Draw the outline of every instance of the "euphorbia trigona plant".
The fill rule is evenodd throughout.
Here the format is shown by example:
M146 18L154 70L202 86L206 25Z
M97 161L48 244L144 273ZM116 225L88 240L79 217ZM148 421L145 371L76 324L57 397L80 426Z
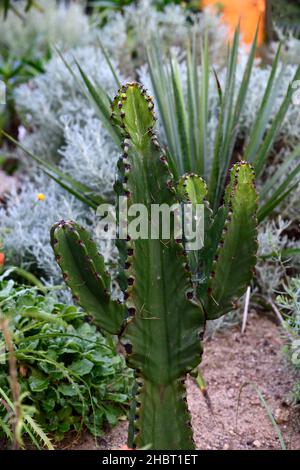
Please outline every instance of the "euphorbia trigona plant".
M155 122L152 99L138 83L129 83L121 88L112 105L112 118L115 125L120 127L124 136L123 154L118 163L118 178L115 188L117 195L127 197L128 207L136 203L142 204L150 209L151 204L169 204L179 203L205 204L205 232L203 248L195 252L187 252L183 240L177 240L173 228L169 237L164 239L161 231L158 239L130 239L118 242L120 257L120 278L124 293L123 303L113 300L110 294L110 279L103 258L97 251L97 247L86 231L74 221L58 222L51 230L51 241L57 261L76 300L94 319L99 328L118 336L125 348L128 366L135 370L135 383L130 416L128 446L135 448L149 446L153 449L194 449L194 444L186 398L185 377L197 368L203 355L201 342L207 320L215 319L232 310L234 301L242 295L251 278L256 259L257 196L254 185L254 175L251 166L245 162L236 163L232 168L223 204L213 215L206 200L206 183L195 174L183 176L179 181L175 181L168 160L168 156L160 146L154 132Z

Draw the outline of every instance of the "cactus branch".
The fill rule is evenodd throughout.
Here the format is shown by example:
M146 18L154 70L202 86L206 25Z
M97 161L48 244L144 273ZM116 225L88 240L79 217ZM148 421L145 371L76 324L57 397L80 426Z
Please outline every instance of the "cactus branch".
M98 253L96 245L90 238L88 232L75 222L63 220L53 226L51 233L51 243L55 254L56 260L62 270L64 279L66 283L72 290L74 298L87 312L94 317L96 325L112 334L118 334L121 329L125 316L125 311L124 306L116 301L111 299L110 292L110 277L105 268L103 257Z
M257 195L254 184L254 173L252 167L245 162L238 162L231 170L230 182L227 188L225 197L225 201L227 212L227 217L220 242L214 260L208 284L207 296L205 300L205 309L208 319L215 319L228 312L234 308L234 300L238 299L245 291L251 280L252 276L252 272L256 263L257 239L257 220L256 215L258 203Z

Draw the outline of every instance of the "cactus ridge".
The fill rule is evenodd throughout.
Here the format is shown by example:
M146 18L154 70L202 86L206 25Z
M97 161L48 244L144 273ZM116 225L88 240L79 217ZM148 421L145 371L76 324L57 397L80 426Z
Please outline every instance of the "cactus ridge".
M186 399L185 376L196 369L202 358L202 343L206 321L217 318L232 309L232 302L241 295L251 280L257 246L256 220L257 198L252 167L243 161L233 166L222 206L213 214L208 204L206 181L193 173L184 175L176 182L167 155L159 144L155 129L154 102L142 85L132 82L121 87L112 103L112 121L121 131L123 152L117 163L116 196L126 196L129 228L132 224L140 234L139 238L118 239L119 259L119 283L124 295L123 304L111 299L110 278L101 255L85 230L74 222L60 222L51 229L51 241L57 261L76 300L93 317L100 328L117 335L124 348L127 364L136 371L130 414L128 442L129 446L139 448L149 445L154 449L194 449L194 443ZM203 249L196 251L187 251L184 236L179 237L175 230L177 212L163 213L164 208L171 208L179 203L204 204L205 229ZM169 234L161 224L151 227L153 205L161 211L161 219L169 214L171 221ZM146 214L136 213L135 203L147 208ZM147 216L147 233L143 233L140 222ZM122 229L120 220L117 229Z

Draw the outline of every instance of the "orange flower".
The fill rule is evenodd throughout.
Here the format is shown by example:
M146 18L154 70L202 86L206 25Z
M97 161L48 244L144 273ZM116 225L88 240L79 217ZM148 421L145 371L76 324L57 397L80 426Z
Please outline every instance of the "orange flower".
M240 22L241 30L243 41L246 45L250 45L252 42L259 22L258 41L258 47L262 44L265 38L265 26L266 4L266 0L201 0L201 6L205 8L209 6L221 7L222 19L223 22L228 25L232 35L239 22Z
M0 252L0 267L4 266L5 260L5 254Z

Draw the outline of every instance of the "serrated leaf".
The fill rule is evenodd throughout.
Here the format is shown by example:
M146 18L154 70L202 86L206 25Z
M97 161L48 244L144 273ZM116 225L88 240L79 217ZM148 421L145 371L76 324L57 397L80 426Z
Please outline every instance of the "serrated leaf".
M76 374L80 376L86 375L89 374L94 366L94 363L90 361L87 359L83 359L72 363L69 367L70 370Z
M41 392L47 389L49 385L49 379L47 378L43 378L32 375L28 378L28 383L31 390L31 391L36 392Z

